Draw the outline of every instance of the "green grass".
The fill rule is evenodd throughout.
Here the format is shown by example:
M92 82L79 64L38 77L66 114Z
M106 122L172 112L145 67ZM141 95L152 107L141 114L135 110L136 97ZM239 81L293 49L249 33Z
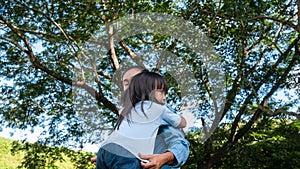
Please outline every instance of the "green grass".
M11 147L12 140L5 138L0 138L0 169L15 169L19 166L20 166L24 156L24 153L20 153L18 154L12 155L11 150L10 152L12 145ZM57 165L59 169L73 169L74 167L70 160L66 157L65 160L65 162L57 162L56 165Z
M0 168L3 169L13 169L17 168L18 165L21 164L22 158L23 158L23 154L18 154L14 156L12 155L10 151L11 147L12 140L11 140L4 138L0 138Z

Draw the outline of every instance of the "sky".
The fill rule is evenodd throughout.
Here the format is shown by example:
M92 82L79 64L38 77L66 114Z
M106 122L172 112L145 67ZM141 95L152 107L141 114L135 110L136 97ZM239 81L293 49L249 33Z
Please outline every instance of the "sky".
M0 137L8 138L14 140L22 140L26 138L28 142L36 142L38 139L40 134L44 129L40 127L36 127L34 132L33 133L28 129L24 130L7 128L4 126L0 126ZM100 146L100 144L85 144L83 148L83 150L88 152L92 152L96 153L98 150ZM277 94L276 98L281 99L284 101L286 101L291 100L285 96L283 91L278 91ZM297 106L300 106L298 105L294 105L296 106L292 109L295 111L297 111ZM198 123L193 124L196 126L197 126L201 125L199 121ZM0 99L0 103L1 105L1 101ZM293 93L293 91L290 92Z
M0 133L0 137L7 138L14 140L22 140L26 139L28 142L33 143L37 141L41 133L44 129L40 127L35 127L35 131L32 133L29 128L25 130L8 128L4 126L0 126L1 130ZM96 153L98 150L100 146L99 144L86 144L84 145L83 146L83 150L88 152L92 152ZM80 150L78 149L73 149L76 150Z
M9 138L15 140L22 140L26 138L28 142L34 142L38 140L40 133L45 129L39 127L35 128L35 132L31 133L30 129L26 130L15 129L7 128L4 126L0 126L0 137ZM90 152L95 152L99 149L99 145L97 145L85 144L83 150ZM286 97L283 91L278 91L277 94L276 98L281 99L284 101L286 101L290 100L290 99ZM41 44L42 43L38 43L34 46L34 50L38 51L37 52L43 48ZM1 85L5 83L11 83L3 79L1 79L0 77ZM297 110L296 107L300 105L295 105L294 109ZM3 32L2 33L0 29L0 34L4 33ZM195 124L196 126L202 124ZM290 92L293 93L292 89ZM1 101L0 99L0 103L1 105Z

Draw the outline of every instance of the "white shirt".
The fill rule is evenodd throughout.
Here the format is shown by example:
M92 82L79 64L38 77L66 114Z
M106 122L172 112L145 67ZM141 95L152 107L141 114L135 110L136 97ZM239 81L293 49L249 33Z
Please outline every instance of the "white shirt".
M119 130L115 130L104 143L103 145L110 143L115 143L123 147L129 151L138 158L138 153L147 155L149 154L153 154L155 140L159 126L164 125L171 125L175 127L179 125L181 120L181 116L170 111L166 106L162 105L152 102L148 101L144 101L143 106L144 111L147 116L146 117L142 111L142 106L141 102L137 103L135 107L131 111L131 115L128 119L124 118L119 127Z

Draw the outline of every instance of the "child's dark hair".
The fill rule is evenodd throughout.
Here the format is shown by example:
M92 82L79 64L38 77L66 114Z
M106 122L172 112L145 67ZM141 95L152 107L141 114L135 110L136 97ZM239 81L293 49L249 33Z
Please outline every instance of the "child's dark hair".
M164 91L166 95L168 88L167 83L164 77L156 73L147 71L148 70L143 70L142 72L134 76L131 81L127 90L124 91L122 96L121 103L124 107L124 109L122 110L116 125L117 130L119 126L124 118L125 117L129 118L130 116L131 111L139 101L141 104L142 110L145 116L146 116L143 109L143 105L144 101L149 100L149 101L158 102L155 98L155 90L159 89Z

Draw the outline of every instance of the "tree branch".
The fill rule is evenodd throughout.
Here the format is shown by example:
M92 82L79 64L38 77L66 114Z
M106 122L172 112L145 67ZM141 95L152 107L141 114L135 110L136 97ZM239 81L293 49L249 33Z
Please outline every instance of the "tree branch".
M213 17L210 23L211 23L208 29L208 37L210 37L213 24L214 24L217 17L220 12L222 1L223 0L219 0L219 4L217 8L216 12Z
M44 35L52 37L56 37L56 35L41 31L35 30L31 30L18 27L16 27L16 29L22 32L30 33L36 35ZM7 24L1 23L0 22L0 26L7 26Z
M140 56L136 55L125 43L123 40L120 40L119 43L120 45L130 57L136 64L140 66L145 67Z
M295 26L292 22L277 18L276 18L269 16L259 16L251 18L247 19L250 21L261 20L263 20L265 19L274 21L284 24L282 25L287 25L291 27L297 31L298 29L296 24Z
M118 115L118 110L115 105L105 98L102 93L98 93L91 87L84 82L76 81L72 81L71 79L64 77L57 73L49 69L45 66L41 64L39 60L34 54L29 41L24 34L21 33L18 28L11 23L2 16L0 14L0 19L17 35L20 37L20 38L24 43L27 49L24 48L15 42L9 39L2 37L2 38L15 45L22 51L27 54L30 60L34 67L39 69L55 78L60 81L69 85L74 85L80 87L81 87L102 103L116 114Z
M258 60L255 64L255 65L252 66L249 70L250 71L246 71L244 74L244 77L241 78L246 79L247 79L248 76L254 72L263 59L265 55L266 51L267 53L268 47L266 47L261 53Z
M297 7L298 5L298 13L297 11L298 15L298 19L297 28L297 32L300 32L300 0L297 1L298 3Z
M300 120L300 114L295 112L287 111L283 109L277 109L274 111L271 110L261 105L257 105L259 106L257 108L265 112L267 112L271 115L269 116L275 116L280 114L284 114L288 115L293 116Z
M270 98L278 89L281 84L286 80L288 76L287 76L292 69L296 62L296 61L298 58L299 57L298 54L294 54L294 55L288 66L285 70L281 77L275 84L269 92L264 98L262 102L259 105L263 107L265 107L265 106ZM234 140L235 143L239 138L240 138L250 129L253 124L257 119L262 111L261 109L258 109L254 114L251 119L243 128L238 131ZM298 39L297 43L299 41L300 34L297 39ZM296 45L298 43L294 44ZM298 46L294 46L296 47Z
M0 36L0 39L4 40L12 44L21 50L21 51L25 52L28 51L19 44L11 39Z
M114 67L115 70L119 70L120 69L119 64L118 58L117 58L114 46L114 40L113 36L114 32L113 31L113 27L112 25L108 25L108 29L109 43L110 54Z
M214 154L211 156L211 160L213 160L217 163L220 162L222 157L224 157L229 150L233 145L236 142L245 135L246 132L250 130L250 129L254 123L259 117L261 113L264 110L260 109L257 109L251 118L241 129L236 132L236 129L238 125L238 123L242 115L245 111L246 110L246 106L250 104L251 99L255 94L263 83L262 81L261 83L256 86L253 90L251 94L246 98L241 108L232 125L231 133L227 143L220 149ZM263 99L259 105L263 108L264 108L270 98L279 87L283 81L285 81L288 76L287 76L290 71L295 64L298 59L299 55L299 53L295 52L295 53L287 68L285 70L281 77ZM268 72L263 78L267 79L277 66L281 63L282 59L286 58L291 51L293 47L297 48L297 45L299 41L300 35L298 35L298 37L290 44L288 48L272 67ZM280 112L282 111L277 111Z
M210 99L208 98L203 99L205 100L201 100L194 104L189 106L182 106L179 110L181 111L187 109L193 108L208 101Z

